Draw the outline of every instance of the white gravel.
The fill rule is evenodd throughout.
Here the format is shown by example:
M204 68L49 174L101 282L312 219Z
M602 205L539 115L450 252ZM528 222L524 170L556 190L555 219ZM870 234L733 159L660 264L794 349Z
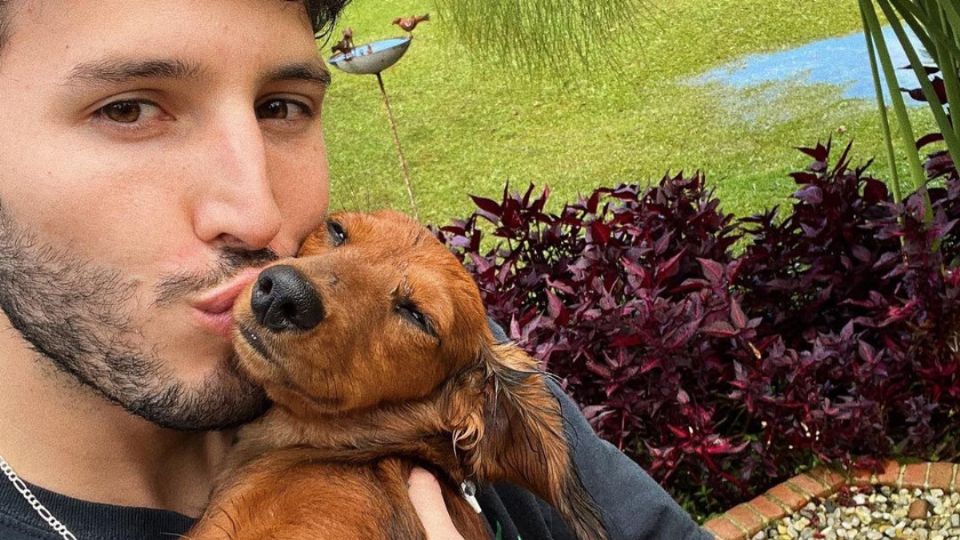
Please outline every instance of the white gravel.
M827 540L844 539L885 540L893 538L915 540L960 540L960 494L936 489L899 489L884 486L872 488L849 487L824 500L816 500L809 503L800 511L776 521L754 536L751 540L796 540L819 539ZM909 517L912 512L916 519Z

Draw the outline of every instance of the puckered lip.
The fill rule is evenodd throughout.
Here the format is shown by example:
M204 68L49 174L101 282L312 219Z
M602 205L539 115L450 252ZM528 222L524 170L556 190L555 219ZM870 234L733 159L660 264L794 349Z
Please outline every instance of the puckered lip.
M192 307L202 312L213 315L219 315L231 310L237 298L246 287L254 282L262 269L256 268L250 268L242 271L232 278L219 286L212 289L195 298L191 303Z

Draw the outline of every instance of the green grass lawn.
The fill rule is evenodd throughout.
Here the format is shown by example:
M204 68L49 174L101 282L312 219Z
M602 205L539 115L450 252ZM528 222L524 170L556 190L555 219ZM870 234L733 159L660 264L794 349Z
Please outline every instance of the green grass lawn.
M835 145L855 141L854 162L884 156L875 101L842 99L839 88L798 86L789 82L739 93L719 86L690 86L685 80L749 53L780 50L825 37L859 31L860 19L854 0L712 0L654 0L644 26L636 28L638 45L614 46L619 69L572 65L564 72L531 77L487 59L475 58L449 37L449 28L438 18L418 28L407 56L384 74L424 222L445 223L451 218L465 216L474 208L467 194L498 197L506 181L520 190L530 183L550 186L555 207L601 185L658 180L665 172L704 170L727 210L742 216L782 202L794 187L786 173L804 167L809 160L794 149L834 136ZM323 112L331 164L333 209L409 208L376 78L334 72L335 79ZM412 0L355 1L345 12L341 25L354 27L357 44L403 33L389 24L393 17L432 11L432 3ZM924 133L934 126L924 109L917 109L917 133ZM878 159L872 170L883 179L889 177L886 159Z

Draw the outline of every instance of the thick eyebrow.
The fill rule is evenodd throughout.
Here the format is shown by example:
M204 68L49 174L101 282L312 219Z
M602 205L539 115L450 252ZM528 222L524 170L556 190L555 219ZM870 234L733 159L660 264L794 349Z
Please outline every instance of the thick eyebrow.
M190 63L177 59L157 59L139 60L117 59L105 59L81 64L74 67L67 79L67 84L78 83L96 83L119 84L140 79L196 79L200 77L202 71L199 65Z
M301 81L312 82L325 87L329 86L331 82L331 77L330 73L322 64L310 62L302 62L283 65L267 73L263 78L265 82L290 81Z
M144 60L106 59L97 61L84 63L75 66L66 80L67 84L85 83L90 84L120 84L141 79L175 79L179 80L200 78L203 70L199 65L176 59L150 59ZM324 87L329 86L331 79L330 72L321 64L310 62L302 62L283 65L267 72L261 79L265 82L286 81L296 80L316 83Z

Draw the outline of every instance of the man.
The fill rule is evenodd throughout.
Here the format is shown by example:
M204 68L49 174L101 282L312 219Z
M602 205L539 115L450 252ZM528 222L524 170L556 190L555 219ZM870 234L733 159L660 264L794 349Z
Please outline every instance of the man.
M305 235L321 223L327 208L328 178L320 111L330 75L318 56L313 32L331 22L345 1L229 0L74 0L70 1L0 0L0 308L0 471L0 538L165 538L184 533L203 510L218 462L229 445L230 428L258 416L265 404L262 392L238 375L231 366L230 307L240 291L266 262L294 254ZM577 462L615 538L695 538L703 534L649 479L593 436L564 400L581 441ZM564 528L526 492L504 485L479 496L502 538L564 537ZM432 538L456 538L433 478L419 470L411 478L410 494Z

